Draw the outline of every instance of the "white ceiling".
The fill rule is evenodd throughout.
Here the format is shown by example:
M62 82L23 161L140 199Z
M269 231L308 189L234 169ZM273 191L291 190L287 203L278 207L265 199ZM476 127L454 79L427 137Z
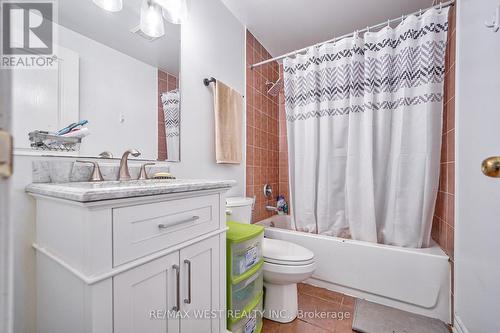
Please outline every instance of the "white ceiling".
M367 26L378 24L391 18L395 18L431 6L433 0L222 0L234 14L252 33L272 55L276 56L342 35Z
M117 13L111 13L103 10L97 6L90 0L64 0L58 2L59 23L63 26L148 64L174 74L179 73L180 51L180 25L176 25L165 22L165 36L151 42L130 32L131 29L139 25L141 0L123 0L123 10Z

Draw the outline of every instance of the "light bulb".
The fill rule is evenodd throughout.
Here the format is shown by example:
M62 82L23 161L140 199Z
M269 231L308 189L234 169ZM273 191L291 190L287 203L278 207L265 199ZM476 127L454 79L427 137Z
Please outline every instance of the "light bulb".
M122 10L123 6L123 4L122 0L93 0L94 3L101 8L108 11L113 12L117 12Z
M187 19L188 15L187 0L160 0L162 5L164 18L169 22L175 24L181 24Z
M156 38L163 36L165 32L164 24L162 14L162 9L158 4L151 0L143 0L141 8L140 21L140 29L147 35L151 37Z

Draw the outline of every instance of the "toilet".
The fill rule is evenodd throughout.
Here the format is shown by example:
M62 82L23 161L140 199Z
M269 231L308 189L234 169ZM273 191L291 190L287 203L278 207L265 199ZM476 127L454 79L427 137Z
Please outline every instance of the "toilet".
M264 286L265 290L264 303L264 317L271 320L283 323L292 322L297 316L298 310L297 287L297 283L302 282L312 276L316 266L313 252L299 245L286 241L268 238L264 238L262 246L264 261L263 269L264 273ZM226 198L226 220L243 223L251 223L252 209L254 202L253 198L235 197Z

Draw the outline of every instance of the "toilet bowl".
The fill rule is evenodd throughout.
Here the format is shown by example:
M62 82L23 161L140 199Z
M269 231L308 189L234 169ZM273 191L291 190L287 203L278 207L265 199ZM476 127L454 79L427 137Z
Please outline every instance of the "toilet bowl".
M298 310L297 287L297 283L302 282L312 276L316 266L313 252L301 246L290 242L274 239L264 238L263 242L263 246L264 266L263 264L265 293L264 308L264 317L271 320L283 323L292 322L297 316Z
M264 317L271 320L283 323L291 322L297 317L298 311L297 284L311 277L314 271L316 266L313 252L299 245L286 241L274 239L263 238L262 249L264 260L263 268L265 293L264 296ZM250 198L226 198L226 219L241 223L251 223L251 217L252 207L254 200Z

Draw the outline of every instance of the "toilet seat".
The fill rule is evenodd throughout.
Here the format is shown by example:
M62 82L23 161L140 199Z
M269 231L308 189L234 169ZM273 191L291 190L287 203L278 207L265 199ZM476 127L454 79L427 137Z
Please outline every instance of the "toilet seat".
M296 266L275 264L274 263L264 262L263 269L265 275L270 273L275 274L280 274L279 283L290 283L297 280L303 281L301 280L305 279L301 277L297 278L297 276L305 275L305 278L309 277L316 267L316 263L307 264L307 265ZM293 281L289 281L290 278ZM278 282L272 281L276 283Z
M264 257L264 262L276 265L291 266L304 266L312 264L315 262L314 259L311 259L307 261L290 261L278 260L267 258Z
M304 266L314 263L314 253L311 251L299 245L286 241L274 239L264 238L262 245L263 247L263 256L265 262L277 265L294 266Z

